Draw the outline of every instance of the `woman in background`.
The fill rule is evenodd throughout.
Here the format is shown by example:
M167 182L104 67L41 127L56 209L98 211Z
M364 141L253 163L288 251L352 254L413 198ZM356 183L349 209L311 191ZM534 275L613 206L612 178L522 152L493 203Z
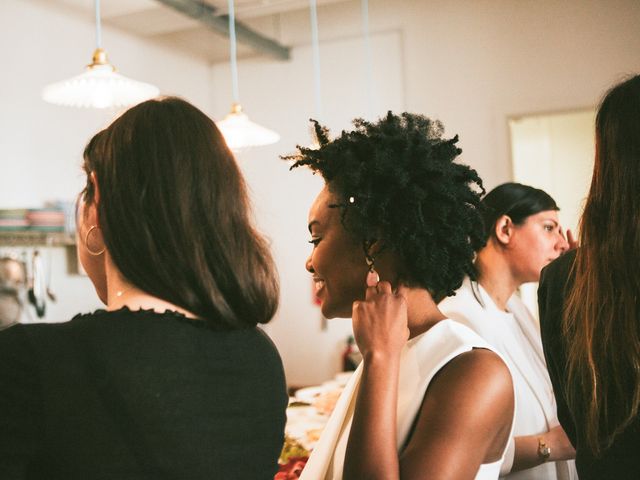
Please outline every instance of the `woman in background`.
M76 316L68 323L19 325L0 332L0 476L3 480L26 479L203 479L222 478L273 479L282 445L287 398L281 360L274 346L256 324L269 322L277 307L278 283L268 247L249 222L248 201L244 182L233 157L214 123L197 108L175 97L148 101L132 108L91 139L83 153L87 184L78 203L78 255L107 310Z
M539 300L543 345L558 404L558 417L577 451L576 464L581 480L602 479L638 479L640 475L640 294L640 74L617 85L607 93L596 115L596 150L593 177L580 226L580 249L562 257L544 270L539 290Z
M570 459L574 458L575 452L557 419L552 386L546 367L538 322L515 292L524 283L538 281L542 268L559 256L569 247L562 233L557 213L558 207L552 197L542 190L517 183L505 183L495 188L482 199L486 245L477 252L474 278L467 277L456 294L440 303L439 308L445 314L471 328L503 355L511 370L516 391L516 412L514 429L509 448L509 453L501 472L510 479L562 479L575 478L575 467Z
M330 141L327 131L316 123L319 149L300 148L294 167L306 165L323 176L326 184L309 211L309 228L313 250L305 266L313 276L324 317L352 317L355 339L364 358L342 395L300 478L307 480L336 479L497 479L513 421L513 387L507 367L483 340L466 327L447 319L438 309L436 303L459 287L465 274L471 270L475 246L482 242L479 208L481 181L473 169L453 162L460 152L456 139L443 139L443 125L416 114L388 115L375 124L357 120L354 129Z

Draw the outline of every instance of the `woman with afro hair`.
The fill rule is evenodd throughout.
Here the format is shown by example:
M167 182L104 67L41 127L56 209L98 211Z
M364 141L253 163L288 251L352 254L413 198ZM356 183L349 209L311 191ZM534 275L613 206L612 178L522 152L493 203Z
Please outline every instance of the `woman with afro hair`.
M309 228L313 250L305 266L314 279L323 314L328 318L351 317L356 340L364 358L345 389L302 475L301 479L438 479L497 478L511 432L514 412L514 393L510 373L500 356L472 330L443 316L436 303L454 292L472 270L474 252L483 244L480 205L483 184L474 170L453 161L462 152L456 145L458 138L444 139L442 124L419 115L404 113L398 116L390 113L375 124L356 119L353 130L330 140L328 130L315 123L318 149L298 147L294 167L307 166L322 175L326 184L309 211Z

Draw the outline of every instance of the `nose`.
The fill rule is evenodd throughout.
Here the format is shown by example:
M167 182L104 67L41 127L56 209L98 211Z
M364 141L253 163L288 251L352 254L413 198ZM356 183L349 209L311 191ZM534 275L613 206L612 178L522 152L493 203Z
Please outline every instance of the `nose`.
M562 229L559 229L558 234L558 239L556 245L556 249L560 251L560 253L562 253L566 252L569 248L569 244Z
M312 254L311 256L310 254L305 263L305 267L308 272L313 274L315 272L312 263Z

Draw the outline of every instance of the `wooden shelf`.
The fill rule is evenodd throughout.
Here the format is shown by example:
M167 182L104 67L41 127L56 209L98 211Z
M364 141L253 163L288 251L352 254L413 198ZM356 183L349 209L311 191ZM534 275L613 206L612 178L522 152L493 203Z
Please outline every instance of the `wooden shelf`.
M49 247L60 247L64 248L66 253L67 274L78 275L81 271L78 258L76 254L76 243L74 235L63 232L52 232L32 230L18 230L14 231L0 231L0 248Z
M15 231L0 231L0 247L11 247L15 246L30 247L40 246L63 247L75 246L75 236L62 232L51 232L32 230L17 230Z

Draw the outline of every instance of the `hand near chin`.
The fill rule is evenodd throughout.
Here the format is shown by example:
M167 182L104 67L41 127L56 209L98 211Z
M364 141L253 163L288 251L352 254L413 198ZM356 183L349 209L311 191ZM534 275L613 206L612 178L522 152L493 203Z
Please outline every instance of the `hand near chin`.
M560 234L566 241L568 245L568 246L566 251L570 251L575 249L579 247L579 241L574 237L573 232L569 229L566 230L566 234L565 236L565 232L562 231L562 228L560 228Z
M409 334L406 302L401 287L395 294L389 282L380 282L375 286L367 286L365 300L354 302L352 316L354 336L365 362L374 357L381 357L388 358L399 357L401 351L409 338Z

